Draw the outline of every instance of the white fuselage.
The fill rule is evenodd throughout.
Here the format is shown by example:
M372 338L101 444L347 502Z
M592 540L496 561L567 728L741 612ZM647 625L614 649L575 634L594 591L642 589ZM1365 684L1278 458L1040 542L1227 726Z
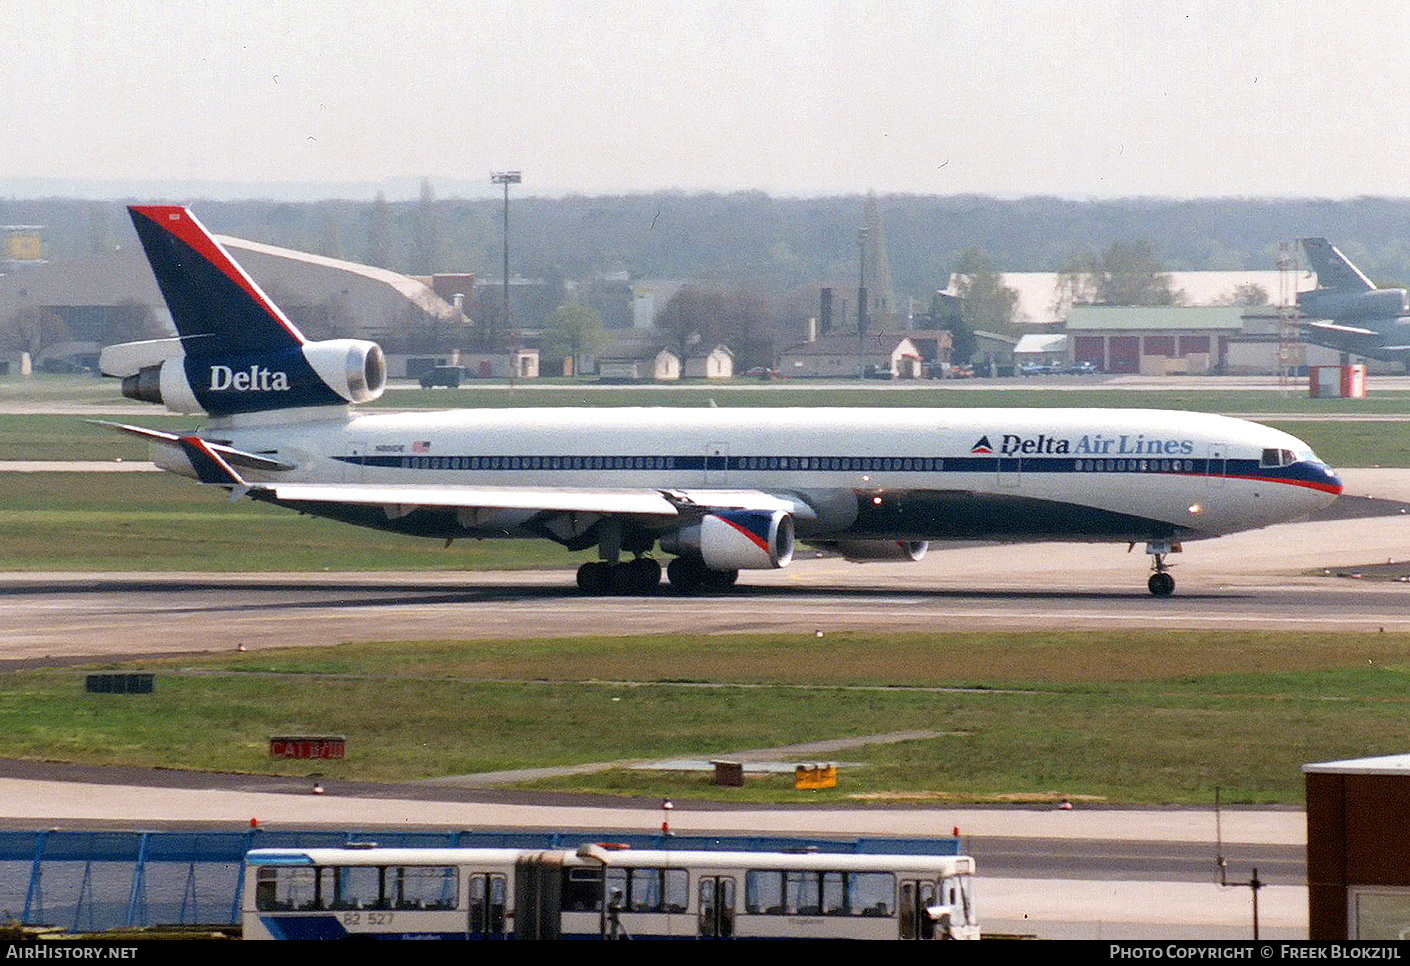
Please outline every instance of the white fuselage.
M291 471L248 471L250 481L683 490L754 490L798 497L814 511L798 518L799 536L818 540L840 535L935 538L1136 540L1154 538L1197 539L1293 520L1330 503L1341 488L1336 476L1295 436L1243 420L1198 413L1121 409L756 409L597 408L464 410L351 415L330 411L213 421L200 435L292 463ZM508 512L480 521L486 535L515 533L529 515ZM189 475L190 467L168 450L157 454L160 465Z

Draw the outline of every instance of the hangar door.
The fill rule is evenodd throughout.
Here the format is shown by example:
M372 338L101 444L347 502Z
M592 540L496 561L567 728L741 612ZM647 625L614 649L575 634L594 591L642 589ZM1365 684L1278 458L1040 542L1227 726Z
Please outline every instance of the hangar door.
M1108 352L1109 356L1107 371L1113 373L1138 373L1140 369L1140 349L1141 341L1139 336L1113 336L1108 339Z

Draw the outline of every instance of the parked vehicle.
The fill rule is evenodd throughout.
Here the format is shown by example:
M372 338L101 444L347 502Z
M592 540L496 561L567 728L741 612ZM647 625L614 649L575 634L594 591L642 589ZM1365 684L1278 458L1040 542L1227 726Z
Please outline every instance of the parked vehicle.
M421 375L419 382L422 388L443 387L458 388L465 374L463 368L459 366L436 366Z
M375 848L258 849L246 854L243 930L244 939L416 938L483 939L633 938L978 939L981 933L973 898L974 859L965 856L627 850L588 844L575 850Z

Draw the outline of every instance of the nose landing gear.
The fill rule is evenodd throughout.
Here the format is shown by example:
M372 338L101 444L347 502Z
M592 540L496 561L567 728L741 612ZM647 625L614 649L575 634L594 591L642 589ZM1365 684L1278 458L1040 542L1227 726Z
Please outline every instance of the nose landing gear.
M1174 592L1175 582L1165 562L1166 554L1180 551L1179 545L1164 541L1151 541L1146 544L1146 552L1151 555L1153 572L1148 581L1149 592L1155 597L1168 597Z

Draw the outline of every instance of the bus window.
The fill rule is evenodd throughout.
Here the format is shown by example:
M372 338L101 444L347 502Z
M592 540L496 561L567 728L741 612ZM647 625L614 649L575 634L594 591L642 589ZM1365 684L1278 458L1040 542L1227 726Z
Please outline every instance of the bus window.
M452 867L402 867L388 869L388 885L392 908L403 909L447 910L456 908L458 904L456 869Z
M785 909L788 913L804 915L818 915L821 911L819 900L819 873L812 871L788 871L784 873Z
M895 914L895 877L891 873L878 872L874 873L848 873L848 912L853 915L873 917L888 917Z
M375 867L350 866L326 871L335 872L336 890L333 894L335 898L329 908L340 909L377 909L387 907L382 891L382 869ZM329 893L324 890L323 895L326 902Z
M627 907L630 911L645 912L667 912L678 913L685 912L688 906L689 887L688 874L684 869L637 868L630 870L627 894Z
M844 875L839 872L824 872L822 876L821 889L821 910L824 915L848 915Z
M783 873L779 871L751 870L746 873L746 911L757 914L776 914L784 912Z
M573 867L563 869L561 908L563 912L577 912L598 911L605 871L608 897L616 894L625 898L627 894L627 869L618 868Z
M315 869L306 867L298 868L290 867L274 868L264 867L257 870L256 909L263 911L286 911L316 909Z

